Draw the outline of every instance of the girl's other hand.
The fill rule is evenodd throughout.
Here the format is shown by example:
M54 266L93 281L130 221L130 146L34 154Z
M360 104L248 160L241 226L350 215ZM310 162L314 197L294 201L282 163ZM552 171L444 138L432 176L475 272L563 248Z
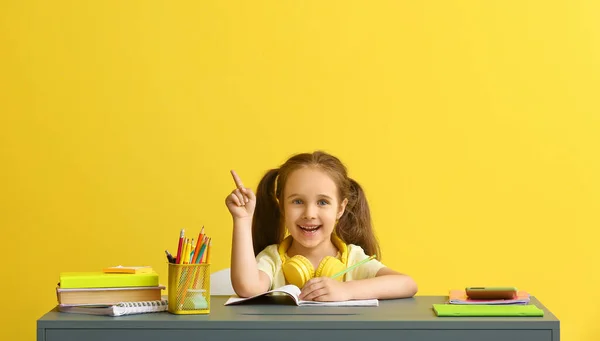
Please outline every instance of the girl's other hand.
M234 170L231 171L236 187L226 198L225 202L234 220L239 219L252 218L256 204L256 197L251 189L245 188L240 178Z
M319 277L308 280L302 289L299 297L301 300L316 301L345 301L351 299L350 295L345 288L345 284L329 277Z

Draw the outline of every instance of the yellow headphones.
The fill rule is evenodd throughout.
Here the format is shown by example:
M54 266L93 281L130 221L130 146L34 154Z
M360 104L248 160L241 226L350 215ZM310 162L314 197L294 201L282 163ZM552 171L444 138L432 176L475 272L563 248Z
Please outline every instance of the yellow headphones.
M340 259L330 256L326 256L320 263L315 272L313 265L307 258L301 255L296 255L287 259L286 253L290 246L293 240L291 236L286 237L278 247L278 251L282 261L282 270L287 283L293 284L300 288L304 286L307 281L314 277L320 277L324 276L329 277L337 273L346 269L348 260L348 246L337 236L332 233L332 242L337 247L341 254ZM335 279L342 282L345 276L339 276Z

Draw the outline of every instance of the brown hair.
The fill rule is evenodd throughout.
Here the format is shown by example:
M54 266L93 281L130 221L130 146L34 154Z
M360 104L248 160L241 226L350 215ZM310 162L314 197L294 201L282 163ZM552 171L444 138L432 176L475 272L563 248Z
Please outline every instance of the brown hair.
M314 167L327 173L336 184L340 202L347 198L348 202L344 213L336 224L335 233L347 244L354 244L362 247L368 255L376 254L378 259L382 259L378 243L373 232L370 210L364 192L359 184L347 176L347 169L339 159L322 151L317 151L313 153L305 153L294 155L278 168L267 171L257 187L257 201L252 225L253 247L256 255L269 245L282 243L285 233L283 217L283 190L289 176L293 171L305 167Z

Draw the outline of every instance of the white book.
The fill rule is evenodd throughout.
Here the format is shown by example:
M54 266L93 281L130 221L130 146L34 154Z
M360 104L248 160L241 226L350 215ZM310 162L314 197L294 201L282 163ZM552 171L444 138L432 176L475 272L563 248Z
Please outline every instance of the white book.
M232 296L226 301L225 305L229 305L240 304L254 299L259 297L281 295L286 295L292 298L297 306L319 306L342 307L377 307L379 303L378 299L357 300L337 301L327 302L299 300L299 296L301 292L297 286L289 284L260 294L245 298L241 298L237 296Z
M109 316L118 316L166 311L168 307L168 301L164 298L164 300L131 302L123 302L112 305L59 305L59 312L72 313Z

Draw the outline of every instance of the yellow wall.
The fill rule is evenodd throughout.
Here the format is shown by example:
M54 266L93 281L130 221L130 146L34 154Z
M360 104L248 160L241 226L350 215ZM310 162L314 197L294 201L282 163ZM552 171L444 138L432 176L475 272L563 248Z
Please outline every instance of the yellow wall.
M248 186L255 187L262 173L294 153L323 149L340 157L367 191L386 263L417 278L421 295L445 295L448 289L474 285L513 285L532 292L560 318L563 340L600 340L598 232L600 195L600 101L600 1L328 1L197 1L160 3L148 1L35 1L5 0L0 2L0 221L4 262L0 340L34 340L36 319L56 305L54 290L60 271L96 270L108 265L153 265L166 283L165 247L174 251L179 228L196 234L203 224L214 239L214 271L229 266L231 223L223 199L234 186L228 171L235 167Z

